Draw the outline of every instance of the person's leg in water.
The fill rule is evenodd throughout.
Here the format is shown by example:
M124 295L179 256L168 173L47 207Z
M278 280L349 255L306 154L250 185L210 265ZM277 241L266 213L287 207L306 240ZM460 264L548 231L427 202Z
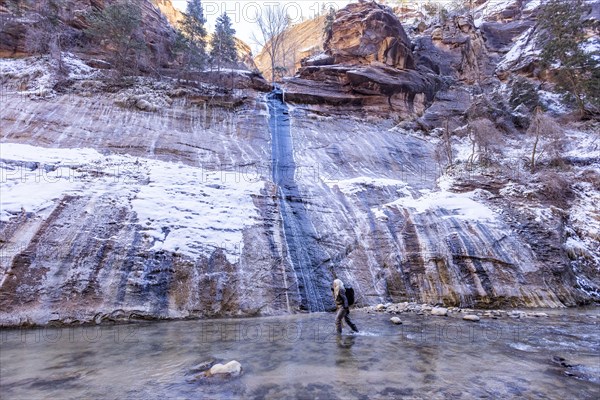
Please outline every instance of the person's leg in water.
M346 312L345 316L344 317L346 323L354 332L358 332L359 331L355 324L351 321L349 316L349 312Z
M336 322L335 320L337 334L341 334L342 332L342 321L347 314L347 310L342 307L338 307L338 309L336 315Z
M345 320L346 324L355 332L359 332L356 326L351 320L349 317L349 312L348 310L343 308L344 307L340 307L337 312L336 317L336 332L339 334L343 333L342 332L342 320Z

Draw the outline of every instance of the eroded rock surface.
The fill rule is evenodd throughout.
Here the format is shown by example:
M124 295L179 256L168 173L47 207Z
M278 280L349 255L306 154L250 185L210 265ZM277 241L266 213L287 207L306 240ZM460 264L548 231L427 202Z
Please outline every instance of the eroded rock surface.
M324 46L328 53L333 56L335 64L370 64L377 61L398 69L414 69L415 65L411 49L411 43L398 18L391 9L373 2L364 2L351 4L336 13L336 18L332 27L332 34Z
M571 166L569 196L557 202L551 179L533 177L529 183L517 176L521 163L513 170L464 168L473 148L464 134L451 137L455 165L447 171L436 157L438 126L460 131L467 110L490 85L497 85L493 63L501 58L509 88L512 74L529 71L529 58L510 58L509 40L526 47L533 28L520 23L528 14L521 3L521 14L494 12L484 17L448 19L443 25L420 29L411 44L387 8L362 1L340 14L328 53L308 59L297 77L285 83L284 98L290 106L269 112L265 80L252 74L231 71L213 76L225 82L225 89L205 84L179 85L175 79L141 79L119 86L103 79L103 63L83 62L73 55L64 55L70 76L67 83L54 80L40 59L24 59L2 64L1 153L2 191L0 221L0 325L102 322L147 319L269 315L309 309L306 282L292 255L291 230L283 224L291 216L302 223L300 247L312 254L304 272L322 280L310 289L322 304L313 309L327 309L332 298L326 280L335 275L354 287L358 306L411 301L445 306L495 308L512 306L557 307L586 303L600 297L598 230L600 196L597 147L591 125L569 135L563 157ZM276 180L271 122L284 114L289 130L285 154L295 173ZM528 139L516 132L500 151L499 157L526 159ZM498 123L511 114L509 110L483 104ZM349 21L361 27L359 36L350 38ZM495 25L508 18L513 25ZM507 121L506 132L516 131Z
M426 106L432 102L434 94L442 85L435 75L417 71L412 50L412 45L398 18L390 8L373 2L353 3L337 12L331 35L324 44L325 52L304 60L296 77L285 82L286 101L309 104L325 104L339 106L345 110L368 110L375 113L393 113L405 117L422 114Z

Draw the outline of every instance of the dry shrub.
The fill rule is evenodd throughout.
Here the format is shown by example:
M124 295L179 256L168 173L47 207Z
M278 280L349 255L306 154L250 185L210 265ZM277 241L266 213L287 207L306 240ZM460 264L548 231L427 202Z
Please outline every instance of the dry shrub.
M591 184L594 190L599 191L600 191L600 174L597 170L591 169L585 169L579 176L579 181L586 182Z
M534 138L530 161L531 172L534 173L537 165L542 156L549 158L550 162L555 165L560 166L556 160L562 158L562 152L565 142L564 132L561 126L552 118L548 115L538 106L535 111L530 125L526 133Z
M563 174L560 174L549 170L545 170L537 174L537 179L542 185L542 187L538 193L540 199L550 205L552 205L562 209L567 209L571 200L574 198L574 193L572 187L572 180Z
M472 121L470 121L468 127L469 135L472 145L472 153L469 160L471 164L478 158L480 163L484 165L491 165L496 157L501 153L501 148L504 143L504 137L493 122L485 118L479 118Z

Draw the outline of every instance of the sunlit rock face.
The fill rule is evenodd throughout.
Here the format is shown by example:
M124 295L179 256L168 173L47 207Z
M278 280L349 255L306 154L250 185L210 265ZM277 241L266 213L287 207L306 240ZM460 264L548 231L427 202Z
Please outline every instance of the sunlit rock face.
M175 39L176 30L183 19L183 14L174 7L171 0L133 0L140 7L142 19L141 25L147 48L144 59L140 66L148 72L148 68L164 68L179 67L177 58L172 49ZM2 21L0 28L0 57L21 57L33 54L27 45L27 37L40 19L39 11L48 4L48 0L6 0L0 6L0 17ZM57 14L64 29L63 36L69 50L83 57L91 64L98 64L99 60L105 62L110 61L110 49L100 43L93 44L84 37L84 30L89 28L88 13L95 9L101 9L115 2L102 0L67 0L62 2L63 6ZM239 60L238 69L256 69L253 59L251 48L241 40L236 39L236 46Z
M324 104L337 106L346 111L359 110L368 110L373 113L398 115L404 118L423 114L426 106L432 102L435 94L443 85L434 73L417 71L410 42L398 18L390 8L373 2L361 2L352 4L337 12L331 35L324 44L325 52L304 60L296 77L285 82L286 101L305 104Z
M336 64L342 64L346 63L353 64L361 63L368 64L377 61L398 69L414 69L415 65L411 49L411 44L398 18L391 9L373 2L374 3L357 3L351 4L336 13L336 18L333 24L331 36L324 46L328 53L333 56Z

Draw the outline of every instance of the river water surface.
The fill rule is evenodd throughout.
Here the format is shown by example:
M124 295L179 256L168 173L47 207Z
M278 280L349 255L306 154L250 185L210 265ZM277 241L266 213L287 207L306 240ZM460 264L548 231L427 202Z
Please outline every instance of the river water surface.
M361 330L359 334L344 333L340 338L333 334L334 315L322 313L238 320L189 321L67 328L54 328L1 331L0 370L0 391L2 399L72 399L95 398L115 399L214 398L319 398L323 399L372 398L473 398L600 399L600 339L598 331L600 316L597 309L548 310L549 317L483 319L476 324L457 318L402 314L403 325L392 325L387 314L352 311L351 315ZM235 359L243 365L241 377L228 380L199 378L193 367L211 359L227 362Z

